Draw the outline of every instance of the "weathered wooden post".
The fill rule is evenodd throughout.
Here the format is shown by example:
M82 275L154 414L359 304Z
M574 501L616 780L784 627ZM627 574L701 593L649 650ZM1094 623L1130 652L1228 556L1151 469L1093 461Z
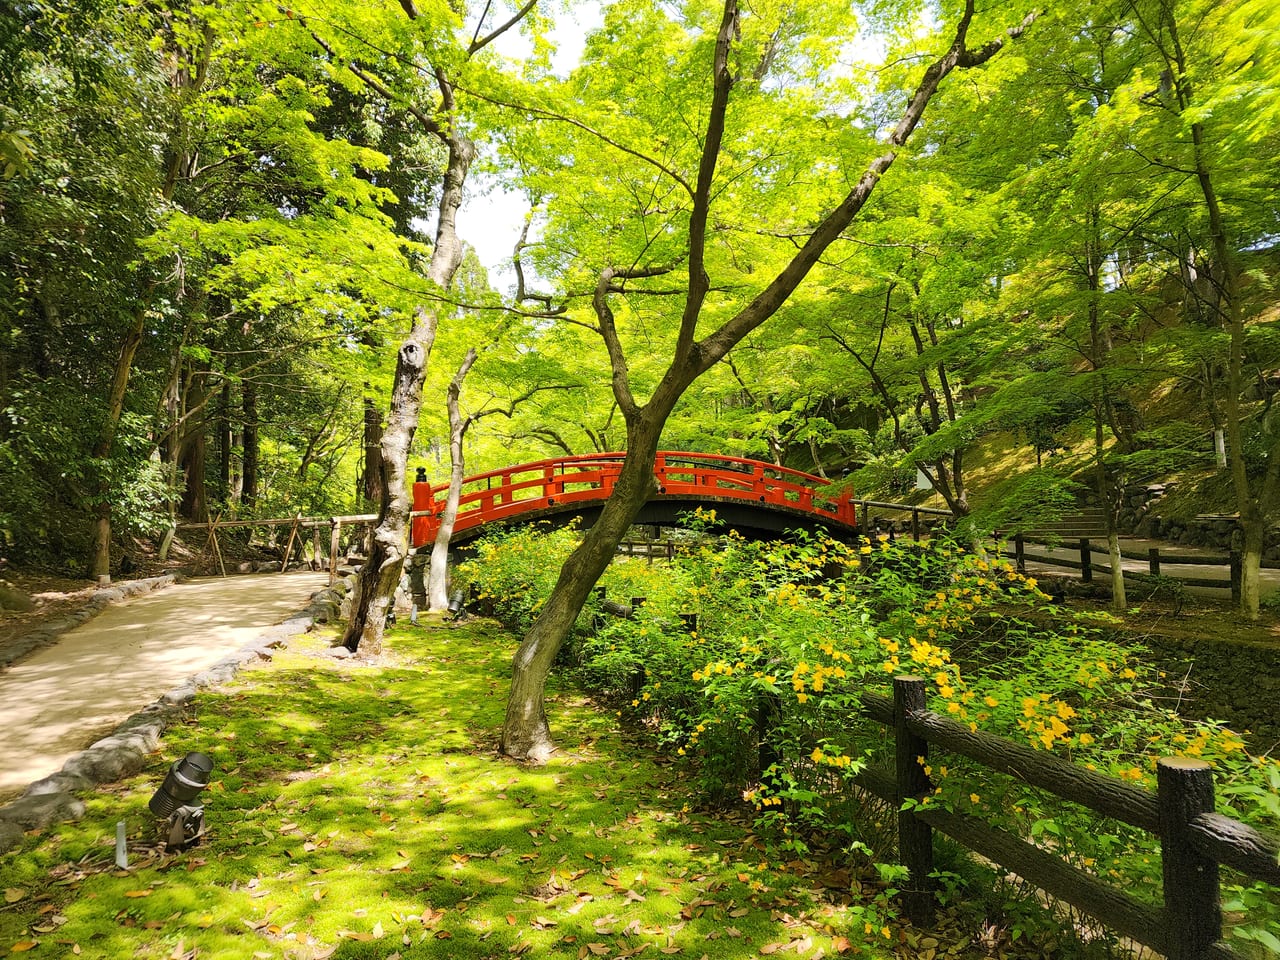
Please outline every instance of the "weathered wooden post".
M1088 538L1081 538L1079 544L1082 582L1087 583L1091 583L1093 579L1090 542Z
M331 586L337 581L338 559L340 548L341 520L336 517L331 517L330 524L331 530L330 537L329 576L329 585Z
M895 766L897 791L899 852L903 865L909 869L909 878L903 893L903 902L908 918L915 924L930 924L934 916L934 900L930 875L933 871L932 831L930 826L902 807L907 800L923 801L930 795L932 786L923 766L928 756L928 742L910 732L907 727L908 715L926 710L926 685L922 678L911 676L894 677L894 706L896 761Z
M1218 863L1192 848L1188 825L1197 815L1214 811L1214 790L1212 768L1207 762L1185 757L1166 757L1158 761L1157 778L1165 908L1165 924L1168 932L1169 960L1206 960L1211 947L1222 935Z
M1015 564L1017 572L1024 575L1026 571L1025 548L1025 542L1023 534L1019 533L1014 537L1015 559Z
M1241 599L1243 570L1242 555L1239 550L1231 550L1229 561L1229 573L1232 603L1239 603Z
M1161 567L1159 549L1155 547L1151 547L1148 552L1149 572L1152 577L1161 575Z
M920 529L920 513L918 508L913 508L911 512L912 536L914 542L919 542L921 538Z

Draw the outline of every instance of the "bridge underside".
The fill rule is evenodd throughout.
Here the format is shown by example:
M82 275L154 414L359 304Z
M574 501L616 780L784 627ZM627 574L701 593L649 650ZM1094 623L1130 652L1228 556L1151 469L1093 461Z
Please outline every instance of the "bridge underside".
M714 509L719 522L750 539L777 539L790 530L802 530L810 533L825 532L838 540L851 541L859 532L856 527L828 521L799 509L790 509L776 504L760 505L738 498L680 495L659 495L645 503L634 523L670 527L680 526L680 517L699 508ZM450 547L465 545L494 527L544 522L559 528L580 517L584 528L593 525L603 509L603 501L564 503L533 510L502 520L492 520L484 525L454 532Z

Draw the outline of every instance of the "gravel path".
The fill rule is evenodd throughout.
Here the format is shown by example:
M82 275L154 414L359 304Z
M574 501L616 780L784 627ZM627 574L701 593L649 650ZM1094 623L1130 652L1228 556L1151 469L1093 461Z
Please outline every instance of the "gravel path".
M135 712L192 676L215 664L307 604L309 597L328 582L324 573L302 572L194 580L172 586L161 591L112 605L89 622L62 635L55 644L32 655L0 676L0 797L13 796L27 784L58 771L70 757L110 731Z

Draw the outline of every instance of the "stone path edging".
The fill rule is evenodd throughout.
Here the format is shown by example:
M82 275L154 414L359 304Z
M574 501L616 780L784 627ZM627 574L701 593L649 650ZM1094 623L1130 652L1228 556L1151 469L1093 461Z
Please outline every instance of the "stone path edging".
M111 603L149 593L176 583L179 578L173 574L165 574L155 577L126 581L97 589L84 606L56 620L40 625L5 645L4 649L0 649L0 672L33 653L56 642L64 634L102 613Z
M40 829L56 822L79 819L87 808L75 794L103 783L115 782L141 770L150 754L156 750L165 727L181 718L198 691L229 681L245 664L258 659L271 660L272 650L335 616L347 585L342 582L313 594L307 607L277 625L267 628L254 640L171 690L124 721L114 732L68 759L60 771L30 784L18 799L0 808L0 855L19 845L26 831ZM102 604L155 589L159 585L122 594L119 588L108 588L95 595L117 592ZM174 582L171 574L151 580Z

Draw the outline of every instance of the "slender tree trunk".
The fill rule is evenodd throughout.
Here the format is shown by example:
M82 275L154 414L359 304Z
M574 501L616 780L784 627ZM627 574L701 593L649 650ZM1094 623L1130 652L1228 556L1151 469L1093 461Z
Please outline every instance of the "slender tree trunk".
M451 472L445 507L441 515L436 537L432 549L428 574L428 594L429 610L433 612L448 610L448 551L457 515L465 472L464 438L472 419L461 416L460 397L463 383L477 357L476 349L470 348L448 388L447 401L450 435L449 443L451 463Z
M373 656L380 653L386 618L407 555L408 521L411 508L407 475L408 456L419 419L427 366L440 317L434 305L419 307L408 339L400 347L388 417L381 443L382 502L368 557L360 572L352 602L351 615L341 642L349 649ZM462 245L457 233L457 213L462 200L465 180L476 151L472 142L454 129L446 138L449 154L440 203L436 240L426 275L440 289L447 289L462 260ZM447 101L452 102L452 90L442 81Z
M380 415L371 397L367 396L364 399L364 423L363 444L364 450L362 496L369 503L381 504L383 498L381 456L382 423Z
M627 423L627 451L616 485L600 516L565 563L548 600L515 654L511 692L502 735L502 751L516 758L543 760L554 750L544 706L543 691L553 658L571 629L589 593L613 557L617 545L655 488L653 466L661 431L677 401L697 378L725 357L742 339L778 312L826 250L856 218L920 120L943 78L958 66L971 67L987 61L1003 47L1004 40L991 41L975 52L967 49L965 40L976 6L967 2L948 52L926 68L895 129L886 137L887 150L872 161L844 199L824 217L791 259L745 307L699 341L695 335L710 282L706 269L705 240L716 166L723 138L727 105L734 81L730 65L730 49L739 32L737 0L726 0L714 50L711 100L688 223L687 289L681 321L670 363L646 404L639 406L632 391L627 360L607 298L614 278L652 276L670 271L667 267L604 268L598 281L593 302L600 332L609 353L614 395ZM1021 27L1008 34L1019 36Z
M206 419L202 413L195 416L188 416L184 422L179 459L179 463L185 477L185 488L179 511L181 515L193 522L204 522L208 520L208 511L206 467L207 441ZM183 406L187 410L203 407L205 399L206 372L195 372L191 376Z
M111 474L108 463L123 410L133 358L142 341L144 329L144 310L140 307L135 309L133 321L121 345L108 394L104 418L93 451L93 458L98 464L94 487L94 521L91 551L91 576L100 580L110 577L111 507Z
M231 384L224 379L220 390L217 417L218 430L217 441L218 471L218 486L217 495L219 502L225 506L230 504L232 445L231 394Z
M253 381L247 379L243 382L242 395L243 421L242 434L242 469L241 498L244 506L249 510L253 510L257 505L258 491L259 456L259 426L257 404L257 387Z
M582 541L563 566L549 598L515 654L512 684L500 747L507 755L539 762L545 761L555 749L544 707L545 682L556 654L569 633L592 589L615 555L618 543L624 536L645 503L657 491L653 470L663 420L651 415L629 427L627 453L611 498L607 500L596 523L587 530Z

